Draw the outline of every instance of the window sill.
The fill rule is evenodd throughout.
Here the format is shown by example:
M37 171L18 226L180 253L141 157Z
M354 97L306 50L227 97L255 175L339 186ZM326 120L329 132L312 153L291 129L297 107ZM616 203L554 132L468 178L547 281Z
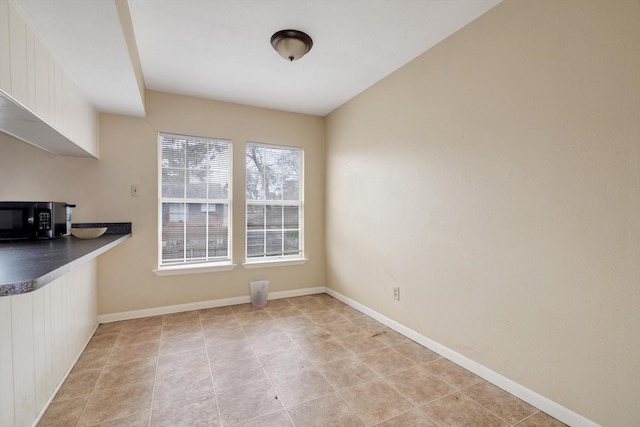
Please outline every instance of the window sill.
M234 269L236 265L229 262L227 263L204 264L196 265L186 265L170 266L160 267L152 271L157 275L162 276L203 273L216 272L229 271Z
M279 267L293 265L300 265L304 264L309 260L306 258L297 258L293 259L281 259L253 261L246 262L241 265L246 269L264 268L271 267Z

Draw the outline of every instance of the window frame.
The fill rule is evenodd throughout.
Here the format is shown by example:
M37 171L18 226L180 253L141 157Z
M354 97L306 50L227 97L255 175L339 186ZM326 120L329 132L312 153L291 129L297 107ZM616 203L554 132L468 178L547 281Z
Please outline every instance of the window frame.
M248 269L264 267L272 267L303 264L309 260L305 257L304 244L304 151L303 147L271 144L252 141L247 141L245 145L244 154L245 159L244 184L245 204L244 233L244 244L245 262L241 265ZM290 200L281 200L249 199L247 196L247 178L248 174L247 163L247 150L251 145L263 147L269 149L287 150L299 152L299 163L298 200L294 201ZM293 206L298 206L298 233L299 249L298 253L292 255L254 256L249 256L248 252L249 244L248 246L249 233L248 224L249 204L268 206L266 205ZM267 226L265 222L265 233Z
M166 132L158 132L157 143L158 155L157 159L158 171L158 201L157 205L158 213L158 238L157 269L153 270L158 276L193 273L202 273L216 271L227 271L234 268L233 259L233 152L233 142L229 139L178 134ZM187 139L217 142L225 142L228 147L228 190L226 199L210 199L207 193L207 199L189 198L185 192L184 197L179 198L163 196L163 145L163 139L166 137L180 139ZM225 259L217 260L189 261L170 263L163 263L163 203L179 203L219 204L221 200L228 205L227 214L227 255ZM185 173L190 170L201 170L199 169L189 169L185 163ZM210 237L207 232L207 249ZM208 222L209 215L207 212L207 230L209 226Z

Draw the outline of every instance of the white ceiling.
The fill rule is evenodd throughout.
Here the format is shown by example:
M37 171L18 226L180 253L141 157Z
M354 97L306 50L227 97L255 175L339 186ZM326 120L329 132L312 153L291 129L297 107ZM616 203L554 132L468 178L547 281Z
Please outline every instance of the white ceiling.
M201 97L256 106L319 115L325 115L365 89L439 42L497 4L501 0L128 0L146 87L153 90ZM144 114L131 61L116 9L115 0L16 0L35 28L42 36L80 87L100 111L140 116ZM302 60L290 63L281 58L270 46L270 37L276 31L289 28L301 30L313 37L314 47Z

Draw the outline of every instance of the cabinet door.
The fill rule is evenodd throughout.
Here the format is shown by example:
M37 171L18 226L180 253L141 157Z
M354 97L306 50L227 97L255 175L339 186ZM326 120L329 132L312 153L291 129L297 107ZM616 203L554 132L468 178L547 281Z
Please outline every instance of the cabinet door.
M36 77L35 64L35 39L33 31L27 26L26 29L26 54L27 76L27 106L29 110L34 111L36 106L35 81Z
M49 71L50 56L48 50L40 38L36 36L34 41L35 63L35 96L36 106L35 111L38 116L49 123L51 120L50 114Z
M10 79L10 52L9 29L9 21L8 2L5 0L0 0L0 90L6 93L10 93L11 80Z
M26 24L23 18L20 14L14 7L10 6L9 11L10 62L11 70L11 96L25 107L27 104L27 39L26 35L27 29Z
M63 134L71 139L77 143L73 134L73 130L71 124L75 115L72 107L71 96L71 92L70 94L72 84L68 74L64 73L62 81L62 120L60 124L60 128Z
M0 329L0 397L0 425L5 426L11 426L15 425L14 412L14 390L12 328L11 301L10 297L0 297Z
M31 293L33 301L33 329L34 359L35 395L36 413L39 413L41 409L45 407L48 400L52 393L53 389L48 387L51 382L51 376L47 369L46 361L48 348L46 346L46 330L45 305L49 303L45 299L44 287Z
M16 426L31 426L37 414L36 407L35 362L33 316L33 301L31 293L24 294L11 296L12 321L11 325L13 341L13 365L14 387L15 422Z
M61 133L62 131L60 124L62 122L63 108L63 70L57 61L53 60L51 63L50 73L52 74L53 82L53 90L52 107L53 109L50 124Z
M79 97L81 96L79 91L73 83L68 79L66 93L66 110L74 113L68 115L68 119L66 123L67 133L68 137L82 147L82 142L79 133L79 124L78 119L80 115L80 106Z

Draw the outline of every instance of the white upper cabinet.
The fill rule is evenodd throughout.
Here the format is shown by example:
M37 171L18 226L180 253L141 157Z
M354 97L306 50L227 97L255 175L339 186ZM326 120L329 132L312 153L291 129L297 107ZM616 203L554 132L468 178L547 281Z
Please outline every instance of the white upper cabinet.
M88 157L98 157L98 113L78 88L38 34L32 28L12 0L0 0L0 131L4 132L45 150L55 154Z
M35 66L35 36L33 32L27 29L26 34L26 55L27 99L26 105L30 110L35 112L36 105L35 96L35 81L36 77Z
M45 121L51 122L50 107L49 81L50 65L50 55L48 50L38 36L34 38L35 80L35 113Z
M9 30L9 20L8 3L4 0L0 0L0 89L6 92L10 91L10 87L11 83L10 78L10 53Z
M13 7L9 7L9 24L10 46L11 96L24 106L27 106L27 47L26 24L20 13Z

